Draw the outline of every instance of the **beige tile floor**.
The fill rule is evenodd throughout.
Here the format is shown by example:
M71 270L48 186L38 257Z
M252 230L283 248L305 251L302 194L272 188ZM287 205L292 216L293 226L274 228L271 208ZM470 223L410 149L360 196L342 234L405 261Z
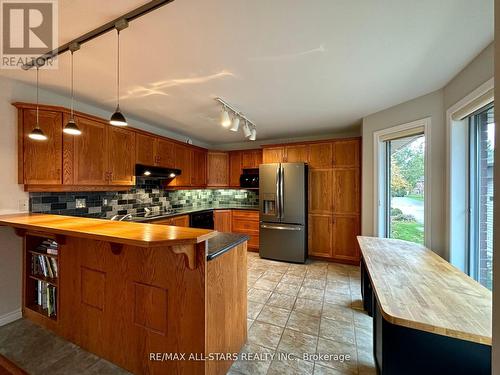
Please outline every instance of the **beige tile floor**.
M361 309L360 280L359 267L316 261L310 261L304 265L291 264L262 259L255 253L248 253L248 341L241 353L258 353L263 360L255 361L237 360L229 371L230 375L243 374L253 375L264 374L360 374L376 374L372 351L372 319ZM351 356L349 361L341 361L325 358L303 358L303 353L342 354ZM288 357L271 360L271 354L288 353Z

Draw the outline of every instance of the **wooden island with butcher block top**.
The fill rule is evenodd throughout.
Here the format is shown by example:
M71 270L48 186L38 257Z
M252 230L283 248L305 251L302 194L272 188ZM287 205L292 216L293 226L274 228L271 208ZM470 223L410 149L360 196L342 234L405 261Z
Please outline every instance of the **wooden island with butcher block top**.
M359 236L358 241L362 252L361 267L361 285L364 308L373 318L373 343L375 360L379 375L422 374L487 375L491 374L492 318L492 294L489 290L456 268L432 251L418 244L400 240Z
M246 311L247 307L246 252L248 236L228 234L208 230L160 225L41 214L0 215L0 225L13 227L18 235L23 237L23 316L68 340L136 374L225 374L231 365L232 359L210 356L217 360L203 360L213 353L238 353L246 341L247 329ZM198 360L179 360L184 355Z

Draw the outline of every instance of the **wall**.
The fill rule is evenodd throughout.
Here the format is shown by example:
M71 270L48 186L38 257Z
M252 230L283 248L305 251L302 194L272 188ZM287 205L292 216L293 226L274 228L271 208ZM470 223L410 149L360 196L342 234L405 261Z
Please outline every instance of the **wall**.
M430 134L431 144L425 146L430 148L432 162L430 174L431 182L431 217L432 225L427 225L425 230L430 230L431 246L438 254L443 255L445 239L443 234L444 230L444 176L443 172L445 160L445 131L443 97L442 89L365 117L363 121L362 132L362 152L363 156L362 169L362 235L375 235L374 221L373 182L374 171L373 160L373 132L429 117L431 118Z
M0 214L18 211L20 206L27 201L28 196L17 182L17 110L10 104L16 101L32 102L36 100L35 87L0 76L0 164L2 168L2 182L0 186ZM5 324L19 317L19 309L21 305L21 241L14 233L12 229L0 227L0 325ZM129 122L135 127L182 141L186 139L183 135L175 133L129 118ZM40 94L40 102L45 104L69 106L69 98L41 89ZM110 113L93 105L87 105L77 102L75 105L77 110L105 118L109 117ZM203 143L193 139L193 143L202 146L207 146Z
M388 128L431 116L430 143L431 161L431 225L427 225L426 229L431 231L431 248L444 258L449 259L449 252L447 247L446 220L446 144L446 113L447 109L485 82L493 77L493 60L494 48L493 43L488 46L461 71L444 87L436 91L365 117L362 126L363 149L362 202L362 234L367 235L374 235L375 231L373 218L374 214L373 189L373 135L375 131Z

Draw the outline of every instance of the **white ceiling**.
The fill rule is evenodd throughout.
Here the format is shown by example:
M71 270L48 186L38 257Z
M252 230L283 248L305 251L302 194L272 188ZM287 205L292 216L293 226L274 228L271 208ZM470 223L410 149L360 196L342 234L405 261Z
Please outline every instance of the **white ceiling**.
M241 141L244 136L222 129L218 123L219 109L213 98L218 95L238 108L257 124L259 140L331 133L344 131L367 115L442 87L493 40L493 0L355 0L210 0L177 0L135 21L122 34L122 110L125 114L209 143L217 144ZM86 44L75 55L75 89L79 100L95 104L112 111L115 105L116 33L109 33ZM99 0L59 0L60 31L60 44L70 40L145 3L138 0L103 1ZM41 72L42 86L61 92L69 91L69 55L60 56L58 70ZM34 72L3 70L0 74L33 83Z

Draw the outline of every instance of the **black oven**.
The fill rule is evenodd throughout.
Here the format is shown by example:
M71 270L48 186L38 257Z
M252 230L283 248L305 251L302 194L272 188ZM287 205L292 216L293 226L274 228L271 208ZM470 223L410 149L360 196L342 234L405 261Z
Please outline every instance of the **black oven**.
M207 210L205 211L197 212L189 214L190 218L190 227L195 228L210 229L214 229L214 225L213 212L212 210Z

